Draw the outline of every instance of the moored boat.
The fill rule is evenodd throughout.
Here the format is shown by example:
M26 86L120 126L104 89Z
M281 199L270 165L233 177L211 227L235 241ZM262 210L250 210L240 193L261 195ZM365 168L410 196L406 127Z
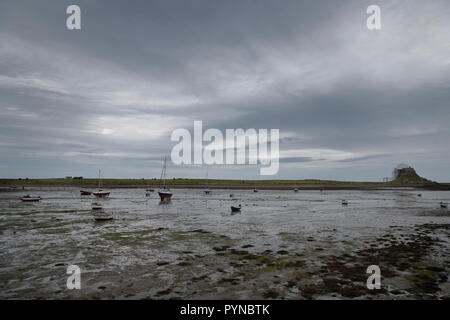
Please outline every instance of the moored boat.
M90 195L93 193L91 191L81 190L80 189L80 194L83 195Z
M109 213L107 213L103 211L99 211L94 213L94 217L95 221L104 221L111 220L113 219L113 215Z
M443 208L448 208L448 203L444 202L441 201L440 203L440 207Z
M38 202L43 199L39 196L36 196L26 195L22 197L21 196L21 200L24 202Z
M208 173L206 173L205 186L204 193L205 195L209 195L213 192L212 191L208 184Z
M91 209L94 211L98 210L102 210L103 209L102 205L96 202L93 202L91 205Z
M103 191L100 191L96 192L91 193L95 196L99 198L105 198L109 197L110 193L111 192Z
M101 198L105 198L109 197L110 193L111 192L105 191L103 190L101 186L101 173L99 168L98 190L98 191L91 193L96 197Z
M232 206L231 207L231 212L240 212L241 210L241 206L240 203L238 207Z
M346 200L342 200L341 204L342 202L342 205L348 205L348 201Z
M163 167L160 179L160 188L158 192L159 198L160 196L161 201L170 201L173 194L172 193L170 189L166 184L166 164L167 160L165 156L163 162ZM162 183L162 187L161 189L161 185Z

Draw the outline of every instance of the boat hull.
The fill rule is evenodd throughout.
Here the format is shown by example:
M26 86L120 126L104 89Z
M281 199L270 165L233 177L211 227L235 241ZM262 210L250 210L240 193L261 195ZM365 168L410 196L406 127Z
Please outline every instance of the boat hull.
M171 200L172 194L173 193L165 192L158 192L159 198L160 196L161 201L167 201Z
M109 197L110 193L111 192L94 192L93 195L99 198L105 198Z
M90 195L93 193L89 191L80 190L80 194L83 195Z
M38 202L42 199L40 198L21 198L21 201L24 202Z

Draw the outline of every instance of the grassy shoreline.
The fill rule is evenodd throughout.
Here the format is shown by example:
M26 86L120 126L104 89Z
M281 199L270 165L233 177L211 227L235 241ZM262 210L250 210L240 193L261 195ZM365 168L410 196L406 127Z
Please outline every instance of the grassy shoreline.
M367 182L345 181L321 180L310 179L308 180L227 180L209 179L208 185L213 188L228 189L273 189L284 190L297 188L300 190L333 190L370 189L403 188L408 187L439 190L450 190L450 184L442 183L402 183L394 181L390 182ZM7 190L21 189L27 187L74 187L90 189L98 187L98 179L82 179L78 180L72 179L56 178L58 179L0 179L0 189ZM102 179L102 186L105 188L157 188L159 184L159 179ZM201 189L205 187L205 179L170 179L167 184L172 188L196 188Z

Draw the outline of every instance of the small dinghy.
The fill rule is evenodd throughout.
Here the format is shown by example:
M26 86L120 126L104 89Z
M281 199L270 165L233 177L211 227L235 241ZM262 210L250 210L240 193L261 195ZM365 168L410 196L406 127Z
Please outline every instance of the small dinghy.
M24 202L38 202L43 199L39 196L36 196L26 195L22 197L21 196L21 200Z
M348 205L348 201L346 200L342 200L341 204L342 202L342 205Z
M230 194L229 196L230 198L234 197L234 194Z
M212 193L212 189L209 187L208 182L209 181L208 178L208 173L206 173L205 187L204 192L205 195L210 195Z
M94 217L95 221L106 221L111 220L113 219L113 215L109 213L103 212L105 211L99 211L94 213Z
M164 187L163 189L158 192L158 194L160 198L161 201L170 201L172 196L173 195L171 191L168 187Z
M418 198L419 197L423 196L421 194L417 194Z
M231 206L231 212L240 212L241 210L241 205L240 205L237 207Z
M295 187L294 192L298 192L298 188L296 188Z
M90 195L93 193L91 191L81 190L80 191L80 195Z
M448 203L444 202L441 201L440 203L440 207L443 208L448 208Z
M255 188L254 190L253 188L253 192L256 193L259 191Z
M102 205L96 202L93 202L91 205L91 209L94 211L101 210L103 209Z

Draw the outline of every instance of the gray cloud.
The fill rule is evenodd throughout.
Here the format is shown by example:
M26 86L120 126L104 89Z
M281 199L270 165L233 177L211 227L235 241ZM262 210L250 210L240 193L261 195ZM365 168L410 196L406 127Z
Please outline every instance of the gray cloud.
M450 150L446 139L449 135L450 67L450 4L446 1L378 1L382 9L382 31L367 31L365 10L373 1L318 2L314 1L162 1L77 1L82 11L82 31L68 31L65 27L65 9L72 1L3 1L0 5L0 177L36 176L95 175L99 166L107 177L137 177L158 175L161 155L170 153L173 143L169 140L172 129L182 127L191 130L194 120L203 120L205 128L280 128L281 168L278 178L312 178L380 180L399 162L412 163L424 175L438 181L450 180L448 161ZM210 177L230 177L257 178L252 170L211 168ZM193 177L204 174L204 169L171 168L178 176Z

